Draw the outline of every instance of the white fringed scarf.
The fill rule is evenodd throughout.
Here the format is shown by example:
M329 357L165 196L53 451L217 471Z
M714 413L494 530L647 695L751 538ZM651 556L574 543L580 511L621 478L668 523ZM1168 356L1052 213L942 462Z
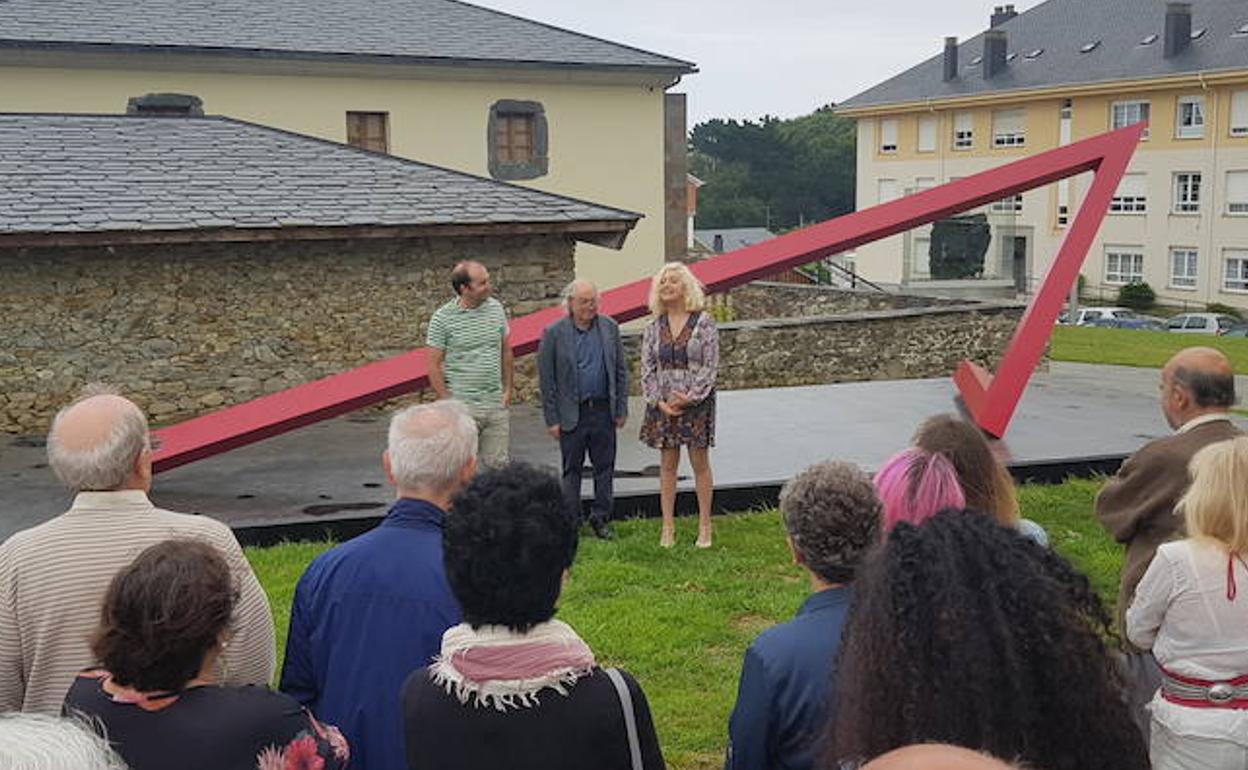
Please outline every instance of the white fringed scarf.
M538 705L538 691L548 687L565 696L578 679L589 674L596 663L592 651L570 626L557 619L536 625L525 633L517 633L503 626L484 626L475 630L465 622L449 629L443 635L441 651L430 668L431 679L463 703L472 702L474 706L492 707L501 711Z

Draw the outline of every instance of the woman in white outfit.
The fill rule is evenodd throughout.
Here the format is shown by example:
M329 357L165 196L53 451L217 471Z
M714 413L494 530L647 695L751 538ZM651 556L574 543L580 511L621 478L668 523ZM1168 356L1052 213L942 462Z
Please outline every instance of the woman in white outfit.
M1162 686L1150 704L1151 718L1150 755L1154 770L1248 768L1248 519L1248 436L1207 446L1191 460L1192 485L1179 504L1179 512L1185 517L1188 539L1162 544L1140 583L1126 617L1127 634L1133 644L1152 651L1163 672Z

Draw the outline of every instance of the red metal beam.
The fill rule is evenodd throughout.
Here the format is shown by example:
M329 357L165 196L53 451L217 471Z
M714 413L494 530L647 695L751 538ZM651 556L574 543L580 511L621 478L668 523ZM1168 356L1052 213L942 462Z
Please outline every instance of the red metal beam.
M711 293L722 291L1090 170L1096 178L1046 279L1016 331L996 378L964 361L954 378L973 417L988 432L999 437L1005 430L1050 333L1065 294L1073 282L1120 179L1146 125L1137 124L1012 163L695 264L691 268ZM163 444L153 465L158 473L428 386L426 349L421 349L214 412L156 431ZM599 309L622 322L646 316L647 278L602 293ZM510 340L516 356L535 351L544 328L565 311L556 307L513 319Z

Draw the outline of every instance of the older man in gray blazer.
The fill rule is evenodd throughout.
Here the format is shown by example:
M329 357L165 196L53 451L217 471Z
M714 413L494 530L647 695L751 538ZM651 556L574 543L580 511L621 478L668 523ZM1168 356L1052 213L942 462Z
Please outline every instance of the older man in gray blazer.
M627 417L628 371L617 322L607 316L600 316L597 311L598 291L589 281L574 280L563 292L569 314L546 328L537 354L544 418L549 434L560 442L564 496L579 510L583 461L587 451L593 468L594 498L588 520L596 536L605 539L613 537L609 524L613 503L613 480L617 441L616 430L624 425Z

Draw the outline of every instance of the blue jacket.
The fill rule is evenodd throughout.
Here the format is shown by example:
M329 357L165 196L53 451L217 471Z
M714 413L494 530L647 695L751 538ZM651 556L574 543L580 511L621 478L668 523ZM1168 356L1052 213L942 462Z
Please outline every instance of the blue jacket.
M835 662L852 597L851 587L845 586L815 593L808 597L793 620L764 631L746 652L739 687L737 702L730 720L727 765L728 770L805 770L813 766L815 743L826 725L835 696Z
M445 578L442 549L443 511L427 501L402 498L392 505L380 526L317 557L300 579L294 596L280 689L307 706L318 719L338 726L351 744L351 767L366 770L406 770L400 692L409 672L429 664L440 648L443 631L461 621L461 613Z
M559 425L564 432L572 432L579 422L580 409L576 347L576 329L570 317L565 316L545 329L538 349L538 369L544 419L547 426ZM609 399L613 418L626 417L628 412L628 365L623 348L618 325L611 317L599 313L594 327L601 336L603 353L605 361Z

